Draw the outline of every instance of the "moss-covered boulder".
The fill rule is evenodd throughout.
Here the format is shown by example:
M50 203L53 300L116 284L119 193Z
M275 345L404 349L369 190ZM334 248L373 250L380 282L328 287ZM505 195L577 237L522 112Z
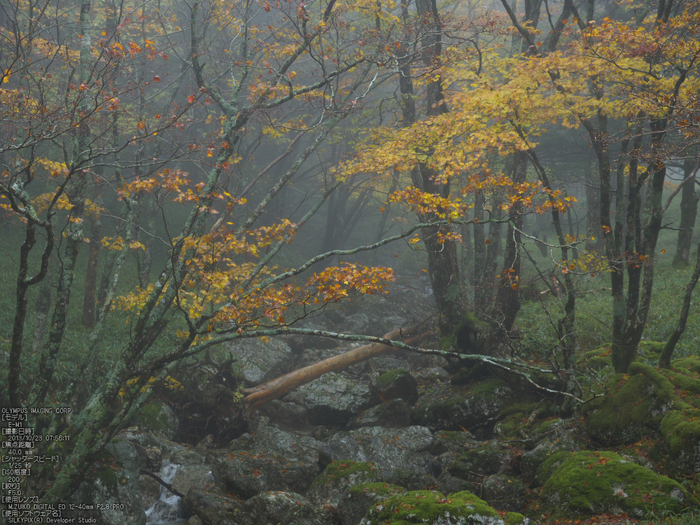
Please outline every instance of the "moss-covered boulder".
M634 361L630 366L627 374L617 374L611 378L607 385L607 394L584 405L583 411L587 433L595 442L603 444L627 444L635 442L647 436L659 436L661 420L672 409L677 397L673 386L667 377L654 367Z
M517 395L511 388L498 379L494 378L467 386L438 385L422 395L414 406L411 415L414 423L436 430L458 430L467 429L475 434L478 438L487 439L491 435L496 417L500 415L502 410L516 401Z
M417 381L408 370L399 369L380 374L371 386L371 390L374 396L380 401L385 403L391 400L397 399L401 399L413 402L418 398L418 394Z
M479 445L461 455L448 469L450 474L458 478L468 481L474 485L474 490L481 486L485 478L493 474L502 474L511 473L515 454L513 450L496 442L479 443Z
M366 483L353 486L341 495L337 508L337 512L342 523L348 525L354 525L358 524L372 506L392 496L406 492L405 488L393 484L383 483Z
M700 474L700 410L686 405L668 412L661 422L661 430L671 463L670 467L674 470L687 475Z
M360 523L360 525L400 525L419 524L442 525L508 525L525 524L529 521L520 514L511 514L502 519L497 512L485 502L470 492L459 492L446 497L442 493L435 491L414 491L392 496L384 501L374 505Z
M532 487L542 486L546 481L551 472L547 473L542 468L545 463L551 458L559 454L567 454L573 451L578 451L583 448L576 430L564 430L564 431L551 434L548 439L544 439L530 450L523 452L520 458L520 468L521 478Z
M642 517L650 513L657 515L673 514L696 506L697 502L678 482L632 462L615 453L583 451L575 453L560 453L549 459L543 466L543 470L551 473L541 492L542 509L551 511L557 517L570 518L590 516L607 513L615 515L625 513L633 517Z
M328 504L336 506L343 492L356 485L378 482L378 474L376 468L372 463L364 462L349 461L334 461L325 467L324 471L315 479L307 493L307 498L317 504Z
M668 457L667 465L673 470L683 475L692 475L700 473L700 358L690 357L674 360L672 369L663 371L675 389L678 399L673 409L664 416L660 426L663 440Z

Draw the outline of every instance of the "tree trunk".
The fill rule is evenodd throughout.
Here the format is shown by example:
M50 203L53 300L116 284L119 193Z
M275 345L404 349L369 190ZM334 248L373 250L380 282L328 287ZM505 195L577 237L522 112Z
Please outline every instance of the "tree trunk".
M87 327L91 328L95 326L95 311L97 303L96 299L98 272L98 266L100 249L101 231L101 226L98 218L92 212L89 216L90 232L90 243L84 287L82 318L82 324Z
M690 249L694 230L694 226L697 214L698 201L700 197L695 188L696 184L695 180L698 160L694 157L687 157L684 162L684 180L692 176L692 180L686 182L682 188L680 209L681 215L677 240L676 252L673 261L673 267L678 268L688 267L689 263Z
M678 323L676 328L667 342L661 354L659 361L659 366L663 368L671 368L671 358L677 344L685 329L690 309L693 291L700 277L700 242L697 249L695 268L690 280L687 285L681 310L679 317Z
M521 264L520 253L520 247L522 223L522 203L516 202L510 209L508 230L502 272L493 308L492 316L497 325L496 331L500 333L499 339L502 339L513 326L520 307L519 290L518 291ZM527 156L523 151L512 154L510 161L511 165L508 170L511 179L517 184L525 182L527 163ZM497 344L494 349L496 355L504 353L503 345Z

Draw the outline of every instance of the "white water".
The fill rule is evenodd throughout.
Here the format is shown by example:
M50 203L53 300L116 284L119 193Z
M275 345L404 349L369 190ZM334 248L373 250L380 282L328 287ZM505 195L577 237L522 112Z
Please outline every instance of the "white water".
M146 523L155 524L163 524L186 523L180 519L180 498L169 491L162 485L160 488L160 499L150 508L146 512ZM165 463L158 475L164 482L171 484L180 465L179 464Z

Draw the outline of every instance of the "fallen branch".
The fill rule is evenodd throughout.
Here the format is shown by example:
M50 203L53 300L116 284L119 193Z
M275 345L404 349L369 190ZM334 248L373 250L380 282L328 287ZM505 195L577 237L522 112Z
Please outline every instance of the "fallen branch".
M396 352L399 348L377 343L372 343L329 358L303 368L299 369L255 387L239 390L245 395L243 403L249 413L265 403L278 398L289 392L293 389L310 382L329 372L341 370L359 362L387 353ZM424 332L404 340L404 344L411 345L421 341L430 336L432 332ZM404 330L398 329L385 334L382 338L388 340L411 335Z

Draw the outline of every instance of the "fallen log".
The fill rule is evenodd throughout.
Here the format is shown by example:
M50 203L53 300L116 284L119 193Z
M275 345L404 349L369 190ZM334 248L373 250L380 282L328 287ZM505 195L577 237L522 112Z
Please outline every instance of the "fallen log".
M244 396L243 403L248 413L250 413L262 405L286 394L295 388L310 382L327 373L344 369L352 365L377 356L399 350L400 349L379 343L371 343L323 360L252 388L241 389L240 391ZM406 338L403 342L410 345L417 343L429 337L433 332L427 331L411 337ZM391 340L404 337L412 333L402 329L398 329L387 333L382 338Z

